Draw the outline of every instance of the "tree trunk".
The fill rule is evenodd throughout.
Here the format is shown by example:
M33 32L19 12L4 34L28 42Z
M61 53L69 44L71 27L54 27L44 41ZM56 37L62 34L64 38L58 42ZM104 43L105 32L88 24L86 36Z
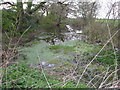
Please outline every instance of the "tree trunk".
M22 0L17 0L17 17L16 26L16 30L21 33L23 32L23 27L22 29L23 21L23 14L24 16L23 5Z

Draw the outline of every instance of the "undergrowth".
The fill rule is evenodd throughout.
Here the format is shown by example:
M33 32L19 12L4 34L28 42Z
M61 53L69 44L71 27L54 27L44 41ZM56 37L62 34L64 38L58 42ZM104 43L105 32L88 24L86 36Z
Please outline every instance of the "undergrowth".
M18 64L14 64L11 66L7 67L4 71L5 71L4 74L2 82L3 83L2 88L32 88L30 87L35 88L48 88L48 84L41 69L34 68L30 68L29 66L24 63L20 63ZM67 85L64 85L64 83L59 84L59 83L63 81L61 80L59 80L54 76L47 75L49 74L45 71L44 72L49 83L52 88L65 88L69 87L74 88L75 86L75 82L69 82L65 84ZM86 88L86 86L82 84L79 84L79 88ZM57 84L58 83L58 85L53 85L56 84Z

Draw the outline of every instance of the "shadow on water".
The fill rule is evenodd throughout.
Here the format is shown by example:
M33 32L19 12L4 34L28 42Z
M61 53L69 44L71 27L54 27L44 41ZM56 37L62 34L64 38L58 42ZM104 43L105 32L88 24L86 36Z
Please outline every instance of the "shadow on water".
M69 25L66 25L64 29L63 27L62 30L60 27L56 27L45 31L45 32L40 33L40 34L35 36L35 39L39 40L43 40L50 44L51 45L56 45L61 43L62 42L74 40L82 40L80 41L85 40L84 37L84 35L82 35L82 30L78 30L74 29Z

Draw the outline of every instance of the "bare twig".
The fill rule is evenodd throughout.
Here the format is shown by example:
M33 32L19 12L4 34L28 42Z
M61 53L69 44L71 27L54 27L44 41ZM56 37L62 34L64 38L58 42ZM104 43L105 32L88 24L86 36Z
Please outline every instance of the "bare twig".
M41 64L41 66L42 72L47 83L50 89L52 90L51 86L50 85L46 76L44 72L44 70L42 66ZM38 55L39 60L41 63L41 60L39 54Z
M91 83L96 77L100 77L100 75L105 73L107 71L105 71L101 73L97 75L96 75L88 82L87 87L90 83L91 85Z
M105 84L108 79L115 73L120 70L120 69L118 69L116 70L109 75L107 77L101 84L99 87L100 88L102 88L103 84Z
M82 74L79 78L77 83L76 86L77 87L81 79L89 66L96 58L106 46L111 40L120 30L120 29L116 31L113 35L104 45L101 49L94 57L90 62L89 65L88 63L84 70Z
M98 86L101 87L102 86L105 79L109 73L110 72L108 72L110 67L109 66L104 77L103 78L102 83Z
M23 33L18 40L13 49L13 53L16 48L18 44L23 36L31 27L30 25Z

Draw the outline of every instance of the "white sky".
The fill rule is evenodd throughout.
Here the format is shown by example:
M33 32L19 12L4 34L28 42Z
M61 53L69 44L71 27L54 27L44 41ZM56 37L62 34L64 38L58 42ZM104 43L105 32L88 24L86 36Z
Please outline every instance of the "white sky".
M110 5L116 2L120 1L120 0L95 0L98 1L100 3L101 7L101 9L100 9L98 17L103 18L105 18L107 13L108 13L109 9L110 9Z
M96 1L96 2L99 2L101 6L101 9L99 10L99 13L98 16L99 18L105 18L107 13L109 11L110 5L111 3L117 2L117 1L120 1L120 0L89 0L89 1ZM17 0L1 0L1 1L11 1L11 2L16 2ZM75 3L76 1L88 1L88 0L74 0ZM34 2L44 1L44 0L34 0ZM23 1L28 1L28 0L23 0ZM58 0L58 1L62 1L62 0ZM57 1L57 0L54 0ZM72 0L73 1L73 0Z

